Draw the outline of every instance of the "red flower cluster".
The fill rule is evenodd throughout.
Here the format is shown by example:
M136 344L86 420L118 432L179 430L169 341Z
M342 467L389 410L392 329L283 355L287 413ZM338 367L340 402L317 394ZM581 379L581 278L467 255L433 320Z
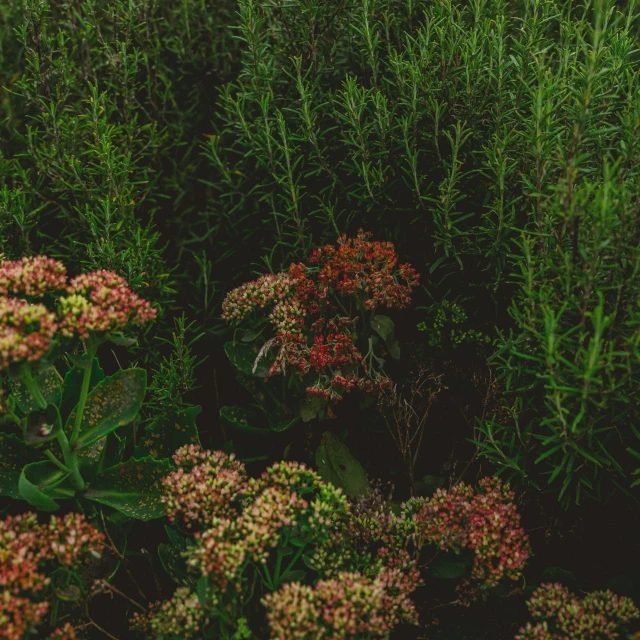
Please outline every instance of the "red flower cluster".
M346 296L357 295L362 301L363 306L369 310L382 306L389 308L404 308L410 305L412 289L418 285L419 275L409 264L398 264L397 254L392 243L372 241L369 239L371 235L360 230L355 238L348 238L344 235L338 238L338 248L328 244L322 249L315 249L309 261L320 268L317 277L319 290L326 292L333 288L341 295Z
M632 620L640 617L640 613L630 598L617 596L610 591L600 591L589 593L581 600L560 584L544 584L535 590L527 604L536 624L529 623L521 629L515 640L563 640L567 638L574 640L611 640L620 637L621 628Z
M53 516L48 524L40 525L35 514L31 513L8 518L0 522L0 587L2 591L0 598L0 639L21 640L26 634L34 632L42 622L50 604L42 597L50 580L46 575L57 566L72 568L77 567L87 555L98 553L102 545L103 535L85 521L82 515L70 514L61 519ZM73 640L75 636L73 629L66 627L53 633L52 638Z
M306 383L306 394L337 401L357 385L365 391L374 391L388 383L388 378L375 371L371 357L367 362L354 343L353 332L362 312L364 316L378 307L403 308L410 304L412 290L418 283L418 273L408 265L399 263L392 243L370 241L370 235L360 231L355 239L339 238L337 248L330 245L314 251L309 261L310 265L292 264L287 272L266 275L231 291L224 300L222 318L235 324L245 321L256 311L262 312L252 317L254 322L271 324L274 335L263 346L264 352L274 348L276 356L270 370L270 375L283 374L290 368L301 376L315 373L315 380ZM368 318L362 331L369 332Z
M480 481L478 491L462 483L455 486L449 491L439 489L431 499L413 499L404 506L405 521L416 527L418 534L424 542L437 544L442 550L469 548L475 553L471 578L486 587L495 587L504 576L514 580L519 578L530 553L528 538L520 525L520 517L516 510L513 492L497 478L485 478Z

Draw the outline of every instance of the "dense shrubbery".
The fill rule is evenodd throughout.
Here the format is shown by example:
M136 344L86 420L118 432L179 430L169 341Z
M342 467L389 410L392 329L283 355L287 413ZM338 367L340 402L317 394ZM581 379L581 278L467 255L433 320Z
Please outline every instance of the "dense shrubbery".
M628 595L640 599L632 536L638 525L640 318L640 6L611 0L404 0L18 0L0 6L0 487L8 517L0 523L0 638L129 637L129 618L142 638L384 638L389 637L612 638L633 632L637 611ZM470 628L443 611L464 605ZM50 521L23 512L32 509L64 513ZM104 616L106 597L116 598L118 616ZM569 547L584 555L563 569ZM535 622L526 623L525 598Z

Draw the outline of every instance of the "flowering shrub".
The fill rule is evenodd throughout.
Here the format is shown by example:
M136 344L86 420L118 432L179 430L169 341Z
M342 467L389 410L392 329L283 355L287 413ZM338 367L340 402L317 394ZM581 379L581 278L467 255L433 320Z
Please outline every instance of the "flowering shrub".
M360 231L356 238L339 237L337 247L330 245L314 250L307 264L292 264L287 272L264 275L231 291L223 302L222 317L234 326L246 328L243 340L250 342L260 337L263 346L256 348L229 343L226 351L235 366L246 374L263 376L288 375L308 399L316 399L315 403L308 401L301 411L303 419L309 419L309 405L313 417L327 401L339 401L356 386L365 391L372 391L389 386L390 382L383 369L385 354L399 358L399 344L394 335L392 319L378 313L379 309L403 309L411 304L411 293L418 283L418 273L407 264L399 264L394 247L390 242L377 242L369 239L370 235Z
M65 266L58 261L42 256L0 263L0 369L8 376L11 393L5 403L5 424L14 430L0 431L0 445L6 454L0 464L0 493L15 498L22 498L39 509L50 511L58 509L57 500L82 496L114 507L136 517L147 518L163 514L159 506L160 480L167 470L168 463L160 464L152 459L121 461L124 448L112 433L119 427L130 423L139 412L146 392L146 371L136 368L121 370L111 377L105 376L96 359L98 347L108 340L128 343L128 329L148 323L157 311L133 292L121 276L103 270L80 275L68 281ZM133 475L140 493L133 498L128 484ZM115 456L106 456L108 436L113 440Z
M85 521L83 516L71 513L63 518L52 517L47 524L39 524L35 514L29 513L0 520L0 613L0 638L19 640L46 627L45 618L50 613L52 602L60 596L67 600L79 600L82 595L82 583L76 572L87 557L91 555L97 556L102 548L103 535ZM75 631L71 625L66 624L47 637L51 640L75 640Z
M243 464L221 452L203 451L192 445L179 449L173 457L178 469L166 478L164 500L170 520L185 532L196 531L184 546L185 567L194 578L179 588L171 602L153 607L148 616L135 616L134 627L173 638L228 638L240 627L247 627L254 595L264 605L271 638L298 638L311 625L315 630L311 637L386 638L399 621L417 623L416 611L410 597L421 581L414 562L400 547L391 552L382 546L383 532L369 536L364 544L357 542L355 513L340 489L322 481L317 473L296 462L279 462L269 467L259 478L248 478ZM331 560L331 566L323 566L323 560ZM348 536L353 531L352 545Z
M560 584L543 584L540 588L536 589L527 603L536 624L529 623L516 635L516 640L560 640L566 638L577 640L614 639L620 637L629 622L640 617L640 612L629 598L618 596L610 591L595 591L580 599Z
M434 544L442 551L452 551L457 553L466 548L473 552L473 560L469 581L462 584L466 596L473 595L474 590L495 587L504 577L515 581L521 578L523 568L530 554L528 538L520 524L520 517L513 502L514 493L497 478L485 478L480 481L477 491L462 482L449 490L440 489L429 499L413 498L404 505L400 527L413 537L415 546L419 551L426 544Z

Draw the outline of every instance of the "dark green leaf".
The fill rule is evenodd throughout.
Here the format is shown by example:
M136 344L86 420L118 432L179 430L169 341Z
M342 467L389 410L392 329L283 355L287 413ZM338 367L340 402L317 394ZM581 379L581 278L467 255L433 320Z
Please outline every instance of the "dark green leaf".
M33 378L45 400L49 404L60 405L62 394L62 388L60 378L56 370L53 366L47 366L34 375ZM25 413L40 409L39 405L35 401L32 397L26 385L20 379L11 379L10 383L11 391L15 399L17 406Z
M262 428L255 426L259 421L257 413L251 410L236 406L224 406L220 412L221 420L226 424L241 431L253 433L264 433L268 431L266 428Z
M300 418L306 423L316 418L320 410L324 408L326 401L318 397L308 397L300 403Z
M16 435L12 434L8 434L0 432L0 495L7 496L16 499L22 498L18 488L18 484L22 469L29 460L33 450L29 450L22 439Z
M473 559L472 555L467 553L457 554L453 552L441 552L428 564L428 574L434 578L449 579L457 579L466 576L469 572L473 563Z
M400 344L396 338L393 338L386 342L387 348L391 357L395 359L399 359L401 355Z
M179 551L171 545L166 543L160 543L158 546L158 556L165 571L178 585L185 586L193 585L194 579L189 574L185 559L181 556Z
M281 582L285 583L292 582L302 582L306 576L307 572L301 569L291 570L282 576Z
M108 469L98 475L85 494L87 498L112 507L129 516L141 520L149 520L164 516L164 507L160 500L163 493L162 479L171 472L172 467L168 460L155 460L149 456L142 459L133 458Z
M28 463L23 469L19 479L19 490L21 497L39 510L48 511L56 511L59 507L55 499L74 497L75 493L69 481L69 475L62 471L50 461Z
M177 449L185 445L194 444L200 444L196 422L196 417L201 413L201 407L195 406L173 413L163 414L155 418L145 429L144 435L134 450L134 456L140 458L149 455L156 459L171 458Z
M394 322L388 316L382 315L377 315L371 319L370 327L387 343L394 335Z
M344 490L345 494L351 497L363 495L368 492L369 486L366 472L360 463L354 458L346 445L330 432L324 432L321 444L317 449L315 457L319 475L326 481Z
M261 358L257 361L260 350L260 346L255 343L239 343L227 342L224 346L225 352L232 365L241 372L247 375L265 378L269 377L269 373L272 360L267 353L263 354Z
M115 375L103 379L89 394L84 411L80 428L80 434L76 443L77 448L81 449L93 443L102 438L119 427L127 424L133 420L141 408L146 391L146 370L137 368L118 371ZM72 429L75 418L75 408L68 418L66 428L69 433Z

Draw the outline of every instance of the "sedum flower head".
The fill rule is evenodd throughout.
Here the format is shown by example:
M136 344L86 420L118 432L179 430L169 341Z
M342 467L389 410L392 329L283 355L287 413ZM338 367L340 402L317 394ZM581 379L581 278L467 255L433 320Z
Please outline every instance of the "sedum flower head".
M178 587L171 600L154 604L146 615L135 613L132 621L132 629L148 633L153 637L160 635L172 637L179 637L185 640L202 637L202 633L210 624L209 610L201 605L196 594L186 587Z
M65 336L77 335L82 338L87 338L93 333L109 333L122 331L130 325L141 326L155 317L156 311L149 303L138 296L129 286L126 280L114 272L101 270L77 276L72 280L67 288L67 296L61 299L59 305L60 329Z
M246 471L244 465L235 459L233 454L228 455L221 451L204 451L196 445L187 445L177 450L173 458L178 470L172 473L163 480L165 488L163 499L167 515L171 521L178 520L186 529L201 528L212 522L216 518L237 515L236 502L244 491L246 482Z
M640 617L640 613L630 598L617 596L609 590L592 592L580 599L559 583L542 585L534 591L527 604L536 624L529 623L516 635L516 640L563 640L567 638L574 640L612 640L619 637L624 627L632 620Z
M0 264L0 295L22 295L32 297L38 297L46 293L63 290L67 282L67 276L65 267L61 262L44 256L28 257L15 261L5 261Z
M0 297L0 369L5 369L15 363L35 362L42 358L48 351L57 329L55 317L43 304L32 304L17 298Z
M49 608L49 602L44 598L50 579L47 574L58 567L77 568L87 555L98 553L103 541L103 535L85 521L81 514L70 514L62 518L52 517L48 524L39 524L34 513L10 517L0 521L0 638L20 640L26 635L34 632L44 620ZM55 632L51 638L74 640L75 636L72 628L66 627Z

